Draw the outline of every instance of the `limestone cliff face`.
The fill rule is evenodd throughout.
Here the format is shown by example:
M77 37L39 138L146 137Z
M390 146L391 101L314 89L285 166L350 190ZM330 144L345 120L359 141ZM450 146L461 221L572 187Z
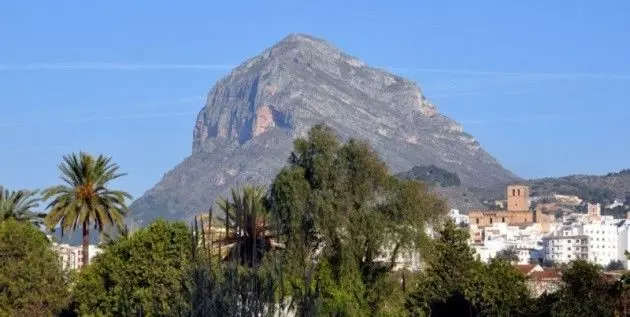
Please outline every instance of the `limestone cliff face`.
M488 187L506 183L519 179L506 170L454 121L440 114L434 105L425 98L417 85L410 81L390 73L369 67L359 60L341 52L326 41L301 34L293 34L235 69L213 87L194 127L192 155L174 169L166 174L160 182L132 205L133 217L142 220L149 220L157 216L169 218L188 218L193 214L209 208L217 195L225 193L230 187L250 183L267 184L287 160L294 138L305 135L310 127L318 123L325 123L332 127L345 139L351 137L368 140L395 173L418 165L434 164L458 174L464 185L475 187Z

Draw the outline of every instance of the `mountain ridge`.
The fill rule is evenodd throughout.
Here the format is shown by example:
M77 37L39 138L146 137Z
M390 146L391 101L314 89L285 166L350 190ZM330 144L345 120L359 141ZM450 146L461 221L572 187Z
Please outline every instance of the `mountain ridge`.
M520 180L520 178L507 170L455 121L441 114L414 82L386 71L370 67L361 61L339 50L327 41L303 34L294 33L235 68L231 73L217 81L208 95L205 106L200 110L193 131L192 154L163 177L160 182L132 204L132 217L141 222L157 217L181 219L210 208L217 196L227 193L230 187L242 185L246 183L267 184L286 162L294 139L305 135L309 128L318 123L325 123L336 131L342 139L354 138L369 142L394 173L405 171L417 165L432 165L456 172L464 185L474 187L492 187Z

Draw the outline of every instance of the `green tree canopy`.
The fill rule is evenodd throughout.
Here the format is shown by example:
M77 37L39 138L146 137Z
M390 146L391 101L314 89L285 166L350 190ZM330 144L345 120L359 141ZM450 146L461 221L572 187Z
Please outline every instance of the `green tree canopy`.
M136 315L140 313L144 316L176 316L186 311L189 299L185 297L190 270L191 241L188 227L182 223L168 223L162 220L157 220L148 226L135 232L128 237L123 237L107 246L103 253L97 256L92 264L82 270L73 289L73 295L78 311L81 315L96 314L119 316Z
M406 305L409 314L413 316L514 316L526 313L530 301L528 288L525 283L525 277L512 267L509 262L501 259L495 259L486 265L477 260L473 250L469 247L467 242L469 235L466 231L458 228L452 221L448 221L440 232L435 247L435 256L429 259L427 268L419 274L417 288L409 296Z
M411 181L401 181L391 175L385 164L367 144L356 140L350 140L343 145L331 129L323 125L317 125L310 130L307 138L296 140L289 160L290 165L281 171L273 182L270 197L273 215L280 224L286 246L284 264L294 299L300 315L325 314L362 315L378 313L386 297L378 295L372 286L387 280L400 254L428 252L429 240L425 232L427 223L438 218L445 213L446 207L444 202L426 191L424 185Z
M614 299L611 295L612 285L604 277L599 266L588 262L584 260L578 260L570 263L563 271L562 276L563 285L558 293L559 299L553 306L553 315L561 317L567 316L600 316L605 317L614 315Z
M54 316L64 308L68 299L68 286L65 275L61 268L61 263L50 242L43 233L30 224L19 222L13 219L0 222L0 316Z

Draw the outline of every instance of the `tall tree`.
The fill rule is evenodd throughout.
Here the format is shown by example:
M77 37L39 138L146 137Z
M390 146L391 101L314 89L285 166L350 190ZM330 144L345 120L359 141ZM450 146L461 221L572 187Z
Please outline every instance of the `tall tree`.
M38 225L41 224L45 214L35 212L33 209L38 207L40 200L37 196L37 191L20 190L16 191L11 191L0 186L0 221L10 219L14 219L20 221L25 221L32 222Z
M489 263L484 266L475 284L474 302L479 312L479 316L529 316L534 309L530 291L526 283L526 277L515 268L509 261L502 259L492 259Z
M91 224L101 234L108 226L120 226L127 211L126 199L131 199L130 195L123 191L109 189L110 182L126 174L119 173L119 166L112 162L111 158L100 155L96 157L84 152L64 156L63 161L59 166L64 184L48 188L43 193L44 200L52 199L49 205L50 210L46 218L46 225L51 228L60 224L62 236L66 230L76 231L78 227L82 227L83 247L83 266L87 265L89 261L89 228Z
M435 246L434 256L429 259L427 269L421 274L419 285L409 296L406 306L411 316L477 316L477 309L474 304L475 288L479 273L483 270L483 264L475 259L474 252L469 246L467 242L469 235L466 231L457 228L453 221L448 221L440 231Z
M417 287L410 295L406 304L409 314L413 316L518 316L527 314L531 302L529 292L525 282L525 277L520 273L507 261L500 259L494 259L488 264L484 264L479 261L467 242L469 236L468 232L458 228L450 219L441 230L435 245L435 254L427 262L427 268L420 274Z
M283 263L298 313L302 316L322 315L356 315L377 314L389 303L396 302L376 292L377 286L387 284L392 274L392 270L401 264L402 255L424 254L429 244L425 229L428 222L445 213L445 203L427 192L423 185L412 181L400 181L390 174L385 164L367 143L351 139L344 144L328 126L318 125L312 128L306 138L296 140L289 161L289 165L278 174L272 185L270 196L271 212L280 225L286 246Z

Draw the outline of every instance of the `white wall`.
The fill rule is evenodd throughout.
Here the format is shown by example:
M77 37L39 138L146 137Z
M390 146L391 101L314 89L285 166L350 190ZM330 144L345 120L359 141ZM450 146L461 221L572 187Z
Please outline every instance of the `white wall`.
M593 262L605 267L612 261L616 261L618 258L618 237L617 226L610 224L593 223L595 224L583 224L581 227L582 234L589 236L589 261Z
M553 237L547 237L543 239L544 243L544 259L548 261L552 261L555 263L567 263L579 259L588 259L589 255L589 242L590 238L586 236L555 236Z
M627 225L620 228L618 235L618 242L617 255L617 259L621 261L624 267L624 268L628 269L630 263L625 255L625 251L630 249L630 229Z

